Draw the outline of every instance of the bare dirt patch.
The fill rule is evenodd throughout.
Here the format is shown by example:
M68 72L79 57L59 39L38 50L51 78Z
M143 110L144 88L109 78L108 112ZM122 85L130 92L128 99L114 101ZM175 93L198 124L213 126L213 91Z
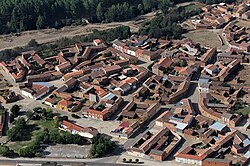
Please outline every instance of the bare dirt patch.
M88 156L89 151L91 147L90 145L86 145L82 146L71 144L73 145L66 145L56 144L58 145L49 146L46 148L42 155L46 157L51 157L68 158L87 158Z
M184 36L191 39L196 43L199 43L204 46L211 48L216 47L216 48L220 48L222 46L218 36L217 32L215 32L211 30L194 30L196 31L191 31L183 35Z

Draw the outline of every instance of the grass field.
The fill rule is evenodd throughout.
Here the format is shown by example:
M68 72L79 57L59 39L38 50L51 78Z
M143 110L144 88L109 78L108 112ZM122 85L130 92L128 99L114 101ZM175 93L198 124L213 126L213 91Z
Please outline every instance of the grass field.
M31 133L30 131L31 138L30 139L26 141L22 141L10 142L9 141L8 146L16 152L20 149L23 148L28 145L34 140L36 135L40 133L43 129L48 128L50 130L54 128L54 121L52 120L38 120L36 121L30 120L28 124L31 126L35 126L35 128L34 129L30 129Z
M193 40L195 43L199 43L203 46L210 47L210 48L214 47L219 48L221 47L221 43L218 36L217 36L216 32L213 32L209 30L199 30L194 31L191 31L183 35L184 36L188 38Z
M249 107L245 107L243 108L236 111L236 113L240 114L238 113L242 113L244 115L248 115L250 112L250 108Z
M188 11L194 11L200 9L206 5L199 3L195 4L192 4L185 6L185 10Z

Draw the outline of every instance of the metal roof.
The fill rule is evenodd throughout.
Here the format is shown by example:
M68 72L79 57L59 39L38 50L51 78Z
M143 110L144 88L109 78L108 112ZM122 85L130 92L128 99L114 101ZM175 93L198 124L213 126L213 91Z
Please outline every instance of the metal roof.
M214 129L218 131L222 131L226 126L227 125L217 122L214 123L210 126L209 127L210 129Z

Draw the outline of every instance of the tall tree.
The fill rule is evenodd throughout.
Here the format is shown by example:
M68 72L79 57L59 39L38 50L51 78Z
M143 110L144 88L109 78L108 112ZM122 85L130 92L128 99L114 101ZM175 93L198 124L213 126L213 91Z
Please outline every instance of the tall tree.
M101 2L100 2L97 7L96 10L96 15L98 20L100 21L104 20L104 9Z
M45 20L43 16L39 15L39 17L37 19L36 25L37 29L41 29L45 28Z

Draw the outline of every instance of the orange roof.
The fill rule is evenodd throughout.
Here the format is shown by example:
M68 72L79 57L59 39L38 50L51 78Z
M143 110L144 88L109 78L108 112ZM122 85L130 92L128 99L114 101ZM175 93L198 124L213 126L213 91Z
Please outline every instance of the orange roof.
M71 101L67 101L69 100L62 99L58 104L68 107L74 103Z
M100 39L97 39L93 40L93 41L98 44L102 43L102 40Z
M44 101L51 103L55 103L56 101L50 98L48 98Z
M125 83L129 83L132 84L137 82L137 79L133 78L135 77L130 77L132 78L129 78L125 80L127 82Z
M63 126L67 126L65 127L70 130L75 130L79 132L85 129L84 128L84 127L77 125L65 120L63 120L62 123Z
M78 70L80 71L75 71L68 73L63 76L65 78L63 79L67 79L75 76L81 76L79 75L83 74L83 70Z
M170 58L166 57L166 58L161 59L159 62L160 65L165 68L169 67L172 63L172 60Z

